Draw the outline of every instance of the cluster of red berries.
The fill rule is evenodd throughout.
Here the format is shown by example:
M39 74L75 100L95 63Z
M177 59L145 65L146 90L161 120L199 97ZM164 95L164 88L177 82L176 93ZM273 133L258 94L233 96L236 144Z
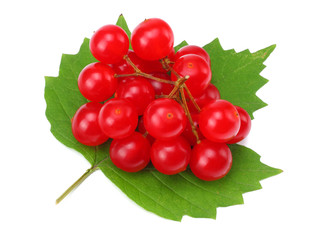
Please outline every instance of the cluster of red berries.
M78 141L89 146L94 146L102 144L109 138L113 139L110 146L110 158L115 165L124 171L133 172L139 171L146 167L150 161L157 170L167 175L176 174L185 170L189 164L192 171L198 178L209 181L221 178L227 174L232 164L232 154L227 144L239 142L248 135L251 125L251 118L245 110L226 101L221 99L218 89L211 83L211 65L208 53L202 48L192 45L185 46L175 53L173 46L174 42L173 32L166 22L157 18L151 18L144 21L135 28L131 36L131 43L133 50L129 50L130 41L125 31L117 25L105 25L95 32L90 41L90 51L99 62L89 64L82 70L78 78L78 86L82 95L90 101L79 108L73 118L72 123L73 134Z

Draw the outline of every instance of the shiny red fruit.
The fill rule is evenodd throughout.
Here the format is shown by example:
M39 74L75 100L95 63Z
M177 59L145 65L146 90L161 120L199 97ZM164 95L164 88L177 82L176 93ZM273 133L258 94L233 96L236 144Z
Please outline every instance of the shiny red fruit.
M96 146L101 144L105 142L108 138L101 130L98 123L98 116L102 106L102 104L93 102L89 102L81 106L77 111L74 116L72 120L72 132L75 138L81 143L85 145L92 146Z
M156 140L153 144L151 148L151 160L155 168L160 172L164 174L171 175L176 174L185 170L186 170L187 166L189 163L191 155L191 149L190 145L184 137L180 136L175 138L171 141Z
M118 85L118 80L114 77L115 73L112 68L105 64L100 62L95 62L97 63L92 63L86 66L80 73L78 79L78 86L80 91L84 97L91 101L96 102L101 102L106 100L112 96L115 92Z
M136 109L134 105L130 102L125 99L119 99L113 98L105 103L101 109L99 116L99 123L100 127L104 134L111 138L118 139L125 138L129 136L133 133L137 126L138 121L138 117Z
M174 38L172 30L168 24L164 21L158 18L151 18L145 20L136 27L133 31L131 37L131 41L132 47L135 52L139 57L143 59L152 61L153 60L158 60L163 58L170 54L173 47L174 42Z
M146 109L144 113L144 124L146 129L151 135L157 139L164 140L171 139L180 135L184 130L186 126L187 119L184 111L181 105L174 100L166 98L160 98L151 102Z
M138 79L130 80L124 83L121 83L116 91L115 96L117 98L123 98L131 102L136 108L138 115L142 115L143 114L145 109L151 101L152 102L155 98L155 91L151 83L144 78L140 78Z
M206 138L212 141L217 142L226 142L230 140L235 137L238 132L240 128L240 118L237 110L229 101L219 99L211 102L206 105L202 109L200 113L199 126L202 133Z
M96 31L90 40L90 50L94 57L101 62L108 64L113 64L118 62L122 60L124 55L126 54L129 48L129 39L125 31L120 27L116 25L105 25Z
M111 144L109 154L110 152L110 157L112 161L116 166L124 171L131 172L136 172L141 170L146 167L150 160L150 144L142 134L135 131L133 134L123 139L114 139Z
M204 138L200 143L195 145L193 149L190 164L190 168L194 175L203 180L210 181L217 180L224 177L230 170L232 165L232 156L231 152L229 148L226 144L222 143L218 143L212 142Z
M239 131L238 132L236 136L226 143L231 144L239 142L247 137L250 131L251 127L251 119L248 113L242 108L238 106L235 106L239 114L241 122Z
M194 45L188 45L179 49L175 55L174 60L176 60L182 56L189 54L193 54L198 55L205 59L209 64L210 66L210 58L208 53L202 48L198 46Z
M204 58L194 54L189 54L183 56L176 60L173 69L182 77L189 76L189 79L185 83L193 96L193 97L197 97L203 94L203 93L207 87L211 80L211 70L209 65ZM174 81L177 81L177 76L172 73L170 78Z

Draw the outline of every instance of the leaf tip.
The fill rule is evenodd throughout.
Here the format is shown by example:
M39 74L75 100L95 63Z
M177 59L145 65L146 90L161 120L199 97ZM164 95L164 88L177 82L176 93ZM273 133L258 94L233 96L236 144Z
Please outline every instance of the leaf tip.
M259 50L252 54L254 55L261 58L261 60L262 58L264 62L274 50L276 48L276 44L273 44L263 49Z

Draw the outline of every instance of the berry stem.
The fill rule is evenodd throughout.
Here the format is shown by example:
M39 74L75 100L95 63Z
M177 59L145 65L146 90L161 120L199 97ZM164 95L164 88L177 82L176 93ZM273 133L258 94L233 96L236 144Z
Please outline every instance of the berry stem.
M161 58L160 62L164 70L165 69L167 71L171 70L170 69L169 63L170 64L174 62L171 62L169 58L167 57L162 59Z
M58 204L68 195L75 189L83 182L94 172L99 169L99 165L105 160L107 159L105 158L94 165L90 168L86 170L84 174L71 185L60 197L56 199L56 204Z
M184 83L183 85L180 89L181 98L183 103L183 107L188 118L192 129L192 131L195 137L196 137L197 143L198 144L200 143L200 139L199 138L198 133L195 126L193 121L189 110L188 107L184 92L184 87L186 87L186 86Z
M145 78L151 79L159 82L175 85L175 83L176 82L167 80L152 76L152 75L146 73L140 72L134 72L136 73L128 74L115 74L114 76L117 78L124 77L141 76Z
M168 64L171 63L168 58L164 58L166 59L163 59L161 63L162 65L167 67L167 69L165 70L169 71L174 74L177 78L178 79L179 79L182 77ZM163 62L165 63L162 63Z
M123 58L132 66L136 73L142 72L141 71L131 60L128 55L124 55L124 57Z
M200 107L199 107L191 93L187 86L184 84L184 88L187 93L189 97L191 102L192 102L194 106L198 111L199 113L201 111Z
M175 83L175 86L174 87L168 96L168 98L173 98L173 97L179 90L185 82L186 81L190 78L189 77L188 75L184 77L180 77Z
M139 76L150 79L160 82L170 84L175 85L175 82L164 79L159 78L143 72L134 64L128 56L129 55L125 55L123 58L128 62L130 66L134 69L135 73L129 74L115 74L115 78L122 77Z

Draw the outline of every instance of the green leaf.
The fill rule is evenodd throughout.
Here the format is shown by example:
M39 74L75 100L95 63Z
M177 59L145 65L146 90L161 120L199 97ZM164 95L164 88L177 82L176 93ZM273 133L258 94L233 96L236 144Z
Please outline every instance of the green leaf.
M127 34L130 40L131 36L131 33L125 20L124 16L121 14L118 19L116 25L120 26L123 30L124 29Z
M132 200L145 209L165 218L173 220L180 221L184 215L203 218L216 218L216 208L244 203L241 194L261 188L260 181L281 172L281 170L270 167L260 162L260 156L252 150L240 145L230 145L233 156L233 166L228 175L222 179L211 182L202 181L195 177L189 170L173 176L164 175L150 167L138 173L127 173L115 167L108 156L110 141L98 147L89 147L78 143L71 132L71 119L78 108L87 101L79 92L77 81L80 71L88 64L96 61L89 51L89 39L85 38L78 53L74 55L63 54L58 77L46 77L45 98L47 104L46 116L51 125L51 132L58 140L68 147L80 152L89 162L93 166L103 159L108 158L100 166L101 171ZM213 82L217 85L223 97L243 107L251 114L257 109L265 105L262 101L255 96L255 91L267 81L258 75L263 68L263 62L273 50L274 46L264 49L252 54L248 51L237 53L233 50L224 51L217 39L205 46L212 59ZM118 19L118 24L128 31L127 25L122 15ZM178 48L187 44L183 42Z
M267 105L254 94L268 81L268 80L259 75L261 71L265 68L264 62L276 46L272 45L266 48L251 54L248 49L238 53L233 50L223 50L218 39L215 40L203 47L209 54L211 59L212 79L212 83L219 89L222 99L225 99L245 109L253 120L253 112Z

